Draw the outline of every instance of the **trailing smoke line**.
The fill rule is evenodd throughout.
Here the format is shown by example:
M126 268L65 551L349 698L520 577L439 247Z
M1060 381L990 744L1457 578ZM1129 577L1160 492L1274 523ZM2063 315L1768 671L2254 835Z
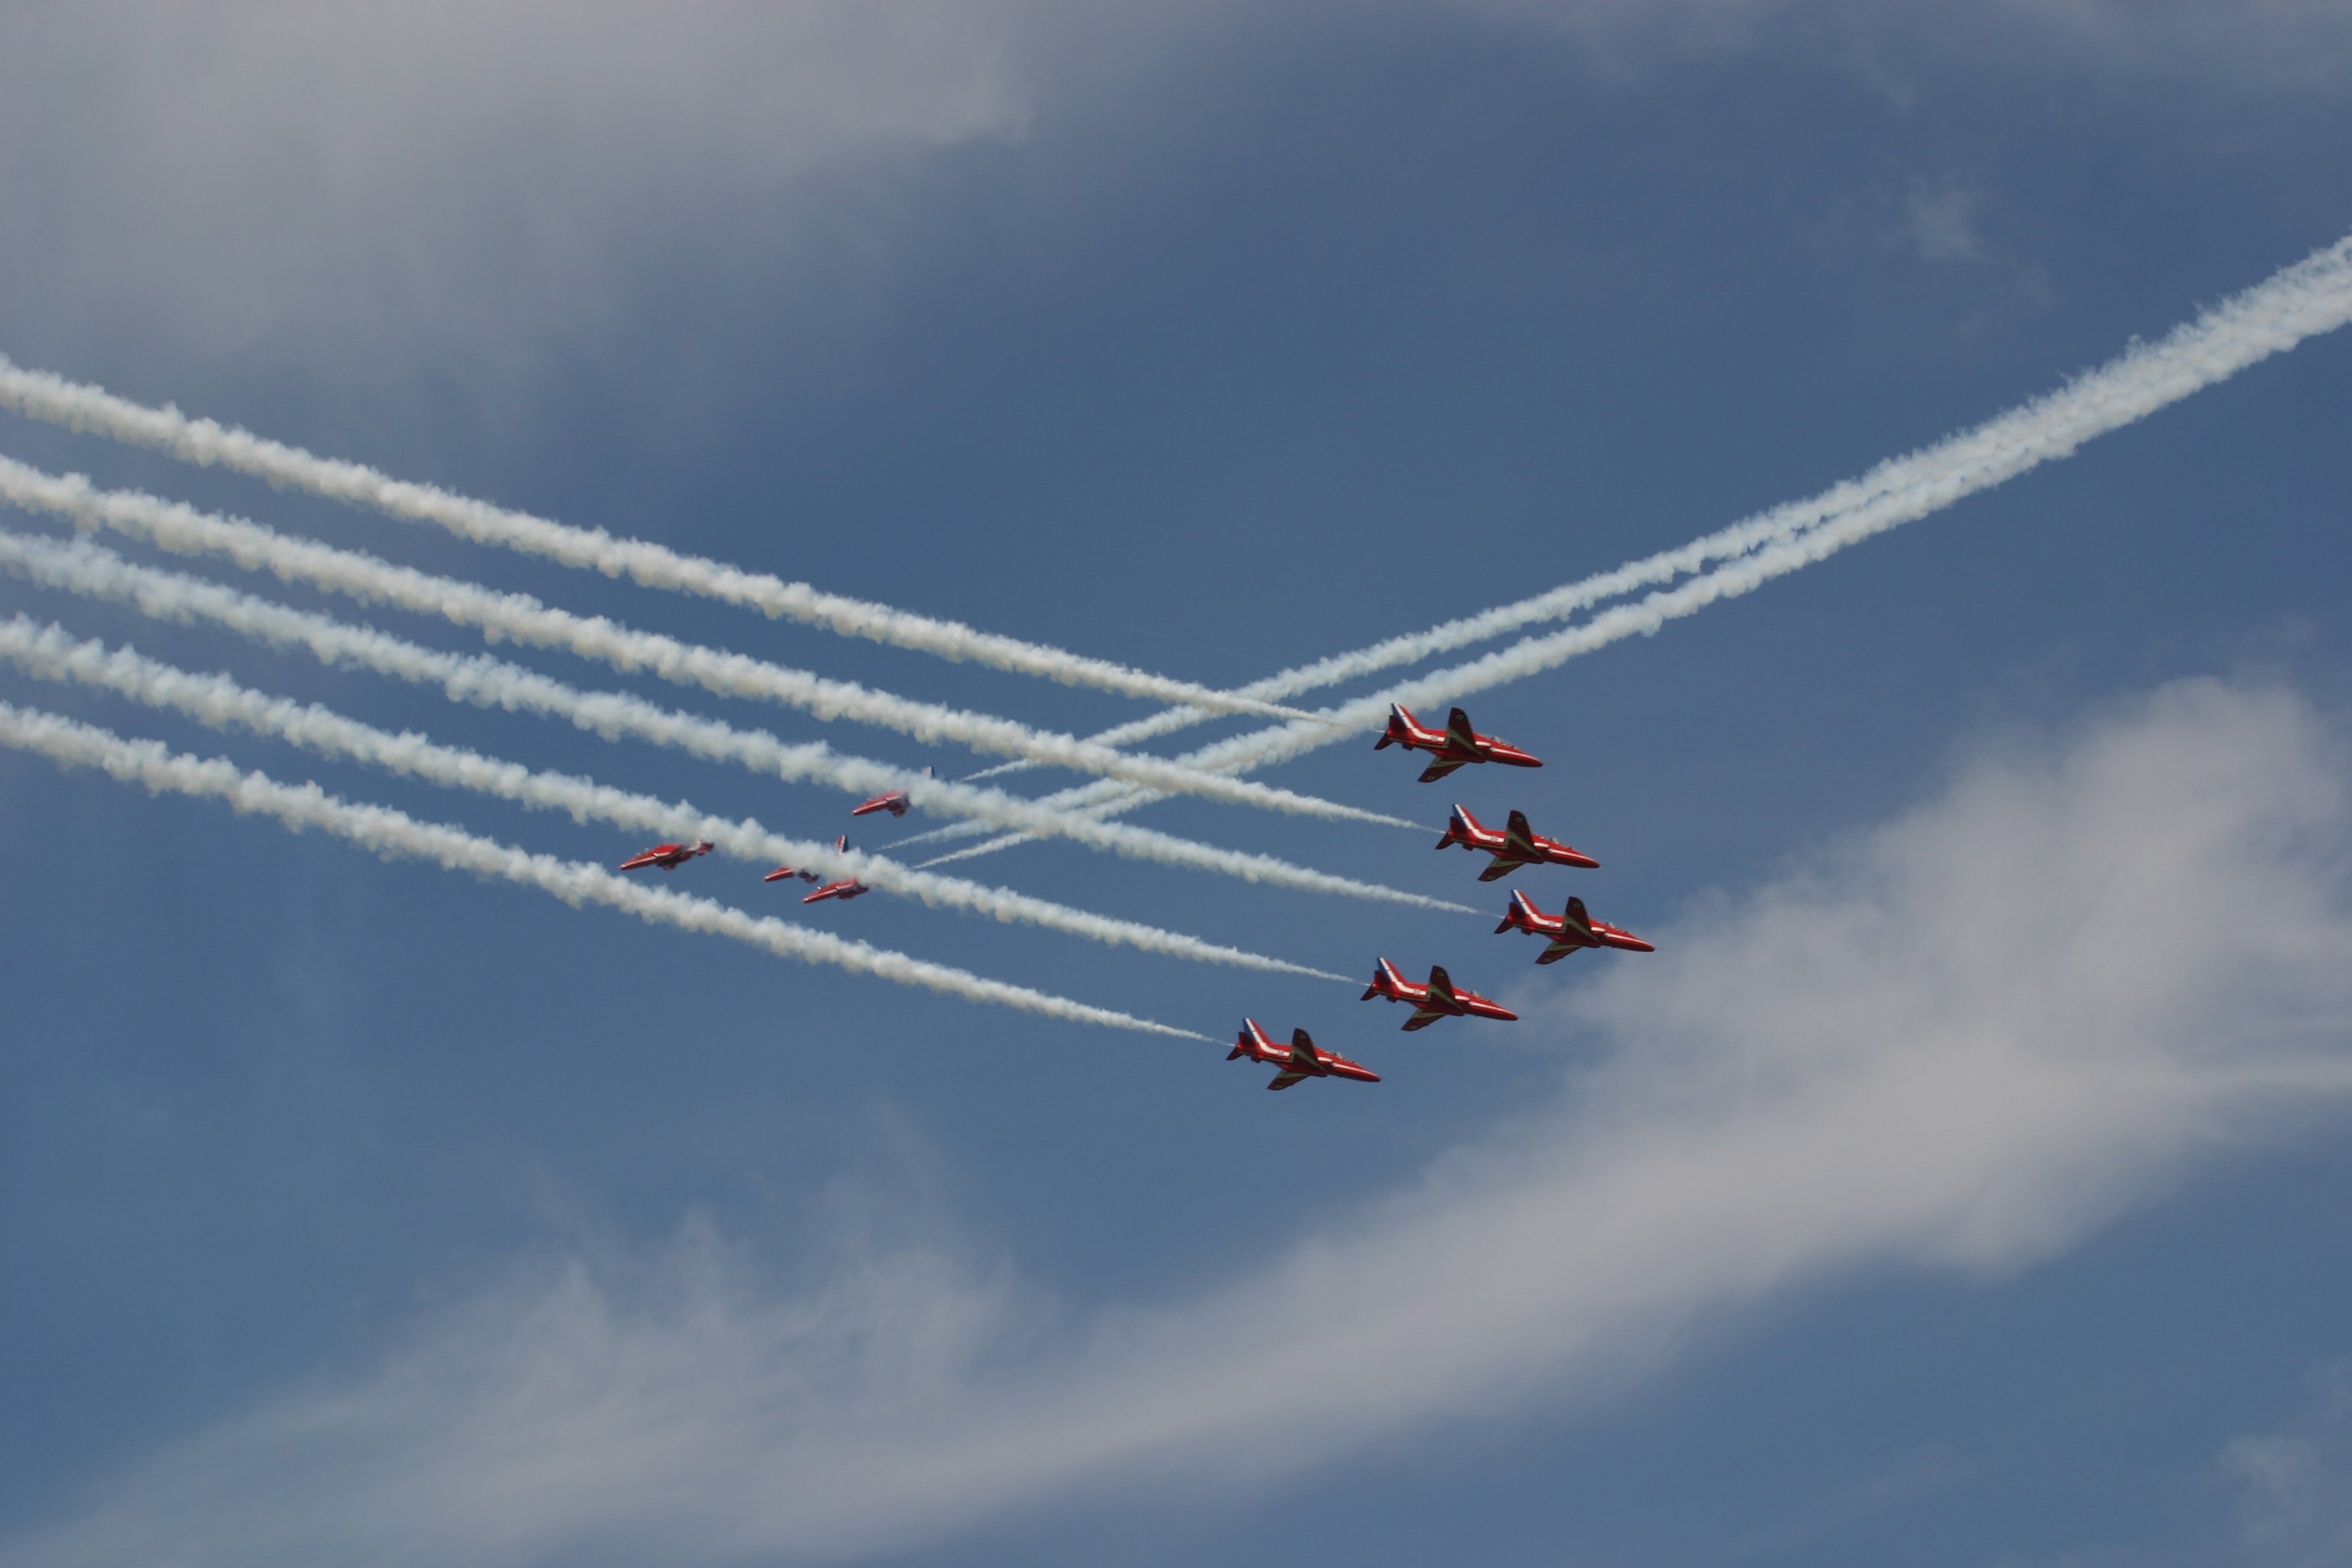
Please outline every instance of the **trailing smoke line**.
M597 819L644 832L709 840L722 852L756 864L784 864L857 879L878 889L906 894L932 906L963 910L1178 958L1346 982L1347 977L1011 891L909 868L888 858L777 835L750 819L732 821L705 813L684 802L668 803L563 774L532 770L407 732L395 734L311 705L256 692L223 675L195 674L96 640L76 640L60 627L17 616L0 623L0 657L37 678L97 687L154 707L176 710L216 729L237 726L330 757L363 763L536 808L562 810L578 821Z
M155 451L200 466L218 466L403 520L438 525L466 539L661 588L733 604L853 637L1156 701L1187 704L1214 712L1302 719L1309 715L1279 705L848 596L681 552L653 542L569 525L388 476L362 464L328 458L167 406L150 407L52 374L26 369L0 355L0 408Z
M656 923L730 938L782 956L1055 1018L1214 1044L1210 1037L1010 984L845 938L748 914L708 900L633 883L600 867L530 853L444 825L424 823L388 807L354 804L326 794L314 784L291 785L237 768L226 760L174 752L156 742L127 739L60 716L0 702L0 744L42 755L62 765L94 767L122 782L141 784L151 791L223 800L241 813L270 816L296 831L318 827L387 858L411 858L540 889L572 905L601 904Z
M1740 557L1848 519L1886 516L1918 500L1933 498L1928 510L2074 451L2085 441L2130 424L2314 335L2341 327L2352 312L2352 238L2346 238L2224 301L2153 343L2136 343L2124 353L2042 396L1959 434L1879 465L1809 499L1781 504L1689 542L1541 594L1282 672L1237 689L1235 694L1267 700L1288 698L1577 614L1608 599L1696 573L1712 562ZM1216 716L1196 703L1114 727L1088 739L1117 747L1185 729ZM972 776L984 778L1020 769L1016 762Z
M1604 612L1587 622L1324 710L1325 727L1280 726L1198 749L1180 759L1189 768L1238 773L1295 757L1381 721L1391 701L1411 706L1451 701L1537 673L1751 589L1883 531L1927 515L2041 465L2070 456L2084 443L2146 416L2279 353L2352 321L2352 237L2346 237L2200 314L2154 343L2138 345L2050 395L1912 457L1889 461L1859 479L1654 558L1678 571L1737 536L1739 558L1685 584ZM1108 816L1132 810L1161 795L1100 781L1042 798L1042 805ZM1006 837L921 863L932 867L1024 842L1026 834ZM1515 605L1448 626L1503 626L1524 608ZM1309 668L1332 668L1416 639L1402 638ZM1638 563L1587 582L1632 581L1650 566ZM1580 584L1523 603L1559 602Z
M916 808L927 813L969 816L994 828L1069 839L1097 850L1296 889L1464 912L1466 906L1304 868L1269 856L1229 851L1143 827L1108 822L953 781L927 779L911 770L835 752L821 742L788 743L771 734L669 709L625 692L581 690L530 669L481 654L458 655L424 647L375 629L285 606L216 583L134 563L88 540L54 541L0 531L0 566L43 586L132 605L150 617L180 624L209 623L278 648L299 649L331 666L355 666L406 681L437 687L453 701L558 718L608 740L636 739L792 783L815 784L863 797L895 789L909 791Z
M927 742L951 741L981 750L1096 773L1160 790L1296 814L1418 829L1412 822L1287 791L1209 774L1002 719L916 700L544 605L535 599L402 567L366 554L284 535L246 520L213 514L137 492L100 490L79 475L56 477L0 457L0 500L67 518L79 527L109 527L171 552L207 553L365 602L384 603L479 629L486 637L563 649L628 673L641 671L730 697L770 700L828 721L844 719L897 731Z

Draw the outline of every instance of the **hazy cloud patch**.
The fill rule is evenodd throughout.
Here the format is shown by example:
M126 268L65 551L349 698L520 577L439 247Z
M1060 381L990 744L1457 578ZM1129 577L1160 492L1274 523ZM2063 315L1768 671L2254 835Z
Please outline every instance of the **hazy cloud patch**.
M1946 788L1895 821L1815 852L1784 878L1662 930L1656 957L1580 956L1562 1000L1522 1026L1552 1031L1569 1062L1559 1094L1352 1210L1324 1216L1257 1266L1160 1303L1049 1303L1002 1269L922 1238L841 1247L814 1284L779 1276L759 1252L699 1224L652 1258L535 1265L429 1323L382 1366L299 1393L123 1472L52 1529L0 1545L5 1563L537 1563L675 1562L845 1558L915 1542L1063 1497L1244 1493L1377 1443L1430 1437L1456 1421L1589 1409L1788 1290L1907 1267L1990 1281L2053 1256L2220 1157L2242 1157L2338 1116L2352 1088L2352 916L2345 903L2352 774L2337 729L2288 691L2191 681L2122 706L2061 739L2013 735L1979 748ZM2302 1436L2246 1446L2235 1462L2266 1497L2325 1494L2329 1459Z

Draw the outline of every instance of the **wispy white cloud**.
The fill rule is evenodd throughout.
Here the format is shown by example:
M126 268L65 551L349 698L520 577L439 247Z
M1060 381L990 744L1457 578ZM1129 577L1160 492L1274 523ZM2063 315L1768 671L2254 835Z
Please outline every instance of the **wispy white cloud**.
M612 325L616 304L685 253L705 279L774 261L826 180L946 145L1019 138L1029 121L1031 91L1022 43L1029 7L928 0L877 7L856 0L653 7L525 0L323 8L270 3L192 8L140 0L0 8L0 252L24 297L91 337L211 357L239 352L341 367L360 359L383 371L579 346Z
M1960 8L1921 0L1848 0L1843 4L1796 4L1790 0L1434 0L1435 4L1492 18L1536 26L1572 38L1601 64L1622 69L1732 50L1801 48L1877 77L1897 53L1923 65L1940 49L1945 66L2021 61L2118 75L2162 76L2226 89L2329 88L2352 57L2352 10L2336 0L2246 0L2225 7L2193 0L2000 0Z
M2339 1112L2352 1093L2352 912L2346 904L2352 777L2339 735L2292 694L2190 682L2100 718L2064 743L2009 738L1902 819L1822 851L1769 888L1718 900L1666 931L1656 958L1591 965L1570 997L1524 1027L1602 1054L1538 1106L1235 1277L1158 1305L1082 1311L1027 1299L1012 1277L921 1245L849 1253L818 1287L782 1288L758 1258L693 1228L675 1248L629 1266L539 1266L417 1330L407 1347L374 1372L301 1392L122 1472L53 1527L0 1546L5 1563L568 1563L841 1558L950 1533L977 1519L1148 1478L1157 1492L1250 1484L1435 1425L1530 1407L1573 1412L1779 1292L1859 1270L1913 1266L1984 1281L2047 1258L2221 1155L2242 1154Z
M2352 1360L2318 1368L2312 1406L2297 1423L2278 1431L2241 1436L2223 1448L2221 1463L2240 1486L2239 1514L2242 1543L2252 1561L2270 1568L2333 1568L2352 1559Z

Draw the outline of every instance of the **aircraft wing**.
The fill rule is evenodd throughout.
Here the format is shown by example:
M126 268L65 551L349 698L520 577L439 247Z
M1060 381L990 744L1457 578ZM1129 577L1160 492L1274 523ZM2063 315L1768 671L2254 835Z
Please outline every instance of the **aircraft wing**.
M1538 964L1548 964L1578 952L1583 944L1554 938L1551 944L1537 960Z
M1269 1090L1279 1090L1287 1089L1303 1080L1309 1075L1299 1071L1286 1069L1276 1076L1266 1086Z
M1447 736L1456 748L1475 752L1478 738L1463 709L1457 707L1451 710L1447 726Z
M1425 1027L1448 1015L1437 1010L1423 1006L1416 1011L1412 1016L1402 1026L1404 1031L1409 1032Z
M1492 881L1512 874L1523 862L1497 853L1491 860L1489 866L1480 872L1478 879L1483 882Z
M1430 763L1418 778L1421 783L1432 783L1442 779L1465 764L1466 759L1439 757Z

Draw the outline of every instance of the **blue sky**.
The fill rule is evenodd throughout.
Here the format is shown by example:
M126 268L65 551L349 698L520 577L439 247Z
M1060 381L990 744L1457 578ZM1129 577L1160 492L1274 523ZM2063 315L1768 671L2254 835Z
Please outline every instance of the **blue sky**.
M791 918L1207 1033L1302 1024L1386 1078L1270 1096L1217 1049L1035 1019L775 959L0 753L5 1023L0 1039L0 1563L2300 1563L2340 1561L2352 1531L2346 1058L2350 338L2324 336L1996 490L1470 706L1548 767L1423 788L1367 734L1267 777L1431 826L1425 837L1172 801L1138 821L1485 907L1503 899L1429 847L1450 801L1528 811L1605 866L1522 879L1658 940L1658 956L1586 955L1539 971L1484 920L1315 898L1042 846L978 864L1012 887L1348 973L1439 961L1526 1018L1418 1032L1333 984L1188 965L872 898ZM0 8L0 352L469 494L1207 683L1234 684L1661 550L2006 410L2352 231L2352 18L2339 5L1824 5L829 4L643 23L618 8L414 8L373 21L270 8ZM0 450L724 647L1060 729L1116 723L1139 704L759 621L0 416ZM5 609L434 737L824 836L851 827L841 797L599 741L0 580ZM614 861L639 841L304 756L9 672L0 694L571 858ZM965 754L699 696L708 711L955 774ZM772 890L714 858L673 882L751 907ZM360 617L452 649L464 636L386 611Z

